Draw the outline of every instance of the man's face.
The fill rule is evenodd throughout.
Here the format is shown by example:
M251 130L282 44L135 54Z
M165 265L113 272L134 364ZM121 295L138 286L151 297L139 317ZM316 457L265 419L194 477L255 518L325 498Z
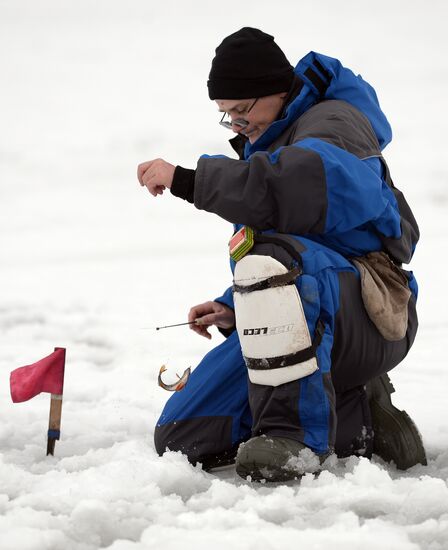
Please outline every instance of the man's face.
M220 112L225 112L230 116L233 132L245 135L252 145L277 117L283 106L283 103L288 93L284 92L259 98L254 106L255 98L246 99L242 100L220 99L215 100L218 106ZM243 128L235 123L235 121L243 119L248 122L247 126Z

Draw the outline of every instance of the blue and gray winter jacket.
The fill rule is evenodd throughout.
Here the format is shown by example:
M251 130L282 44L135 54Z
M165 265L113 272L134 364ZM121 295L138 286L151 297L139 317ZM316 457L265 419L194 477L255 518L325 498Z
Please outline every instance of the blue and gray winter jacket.
M221 156L204 156L199 159L194 179L194 203L197 208L214 213L238 226L247 225L257 230L296 235L320 244L348 259L384 249L398 266L410 261L419 237L418 226L401 192L393 184L381 152L392 139L391 129L372 87L360 77L342 66L338 60L311 51L296 65L295 74L303 83L299 94L289 104L282 118L273 122L254 144L246 143L243 158L237 160ZM229 290L219 300L232 306L232 298ZM417 295L417 286L411 272L409 276L411 290Z

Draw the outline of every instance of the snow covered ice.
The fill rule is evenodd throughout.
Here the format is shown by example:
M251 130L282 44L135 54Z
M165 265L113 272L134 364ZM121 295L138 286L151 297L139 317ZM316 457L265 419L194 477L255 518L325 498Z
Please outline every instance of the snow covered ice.
M446 6L444 2L380 1L372 5L359 2L231 1L221 5L205 2L97 0L0 0L0 121L0 336L0 550L109 550L262 548L440 550L448 549L448 438L446 344L448 321L446 287L448 214L447 123ZM228 224L170 196L154 199L136 181L136 164L157 157L192 168L202 152L232 154L215 105L208 100L205 83L214 49L223 37L247 24L272 33L293 63L312 49L335 57L373 83L394 130L394 140L385 153L397 186L404 191L423 232L412 266L419 283L420 332L408 358L392 374L396 405L407 410L421 430L428 453L428 465L402 472L380 460L330 458L318 478L308 474L297 484L250 484L228 468L212 475L192 466L178 452L157 457L152 442L154 424L168 395L156 385L159 367L166 363L165 381L192 366L222 337L215 332L211 343L194 335L187 327L156 331L144 328L185 321L190 306L218 296L230 283L227 256ZM10 402L9 372L50 354L56 345L68 348L61 437L53 457L45 457L49 396L45 393L22 405Z

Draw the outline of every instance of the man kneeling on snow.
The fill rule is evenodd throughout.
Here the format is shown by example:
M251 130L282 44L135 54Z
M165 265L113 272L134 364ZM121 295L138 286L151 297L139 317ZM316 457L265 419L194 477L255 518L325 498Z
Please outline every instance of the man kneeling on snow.
M412 274L400 267L410 262L419 234L417 224L401 192L394 186L381 150L391 141L391 130L372 87L334 59L311 51L293 68L271 36L253 28L244 28L226 38L216 50L208 81L209 95L223 114L220 124L238 134L230 142L240 158L201 156L194 171L158 159L141 164L138 169L139 180L155 197L167 188L176 196L235 224L231 248L234 283L221 297L192 308L188 316L194 331L209 338L208 327L215 324L228 338L205 356L192 374L186 388L169 399L155 428L156 451L179 450L206 469L235 461L240 476L273 481L292 479L307 471L307 460L297 460L304 455L313 456L317 465L330 454L372 456L372 452L404 469L426 460L420 434L409 416L392 405L390 394L394 391L386 373L400 363L409 351L417 331L416 300L418 287Z

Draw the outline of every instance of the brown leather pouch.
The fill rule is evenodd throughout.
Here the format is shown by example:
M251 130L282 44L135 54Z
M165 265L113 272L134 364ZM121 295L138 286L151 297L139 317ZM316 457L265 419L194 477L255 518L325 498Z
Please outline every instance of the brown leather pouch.
M352 259L360 273L362 297L367 312L370 318L384 338L390 341L397 341L403 339L406 333L408 324L408 304L411 294L405 273L391 261L387 254L383 252L372 252L365 256Z

